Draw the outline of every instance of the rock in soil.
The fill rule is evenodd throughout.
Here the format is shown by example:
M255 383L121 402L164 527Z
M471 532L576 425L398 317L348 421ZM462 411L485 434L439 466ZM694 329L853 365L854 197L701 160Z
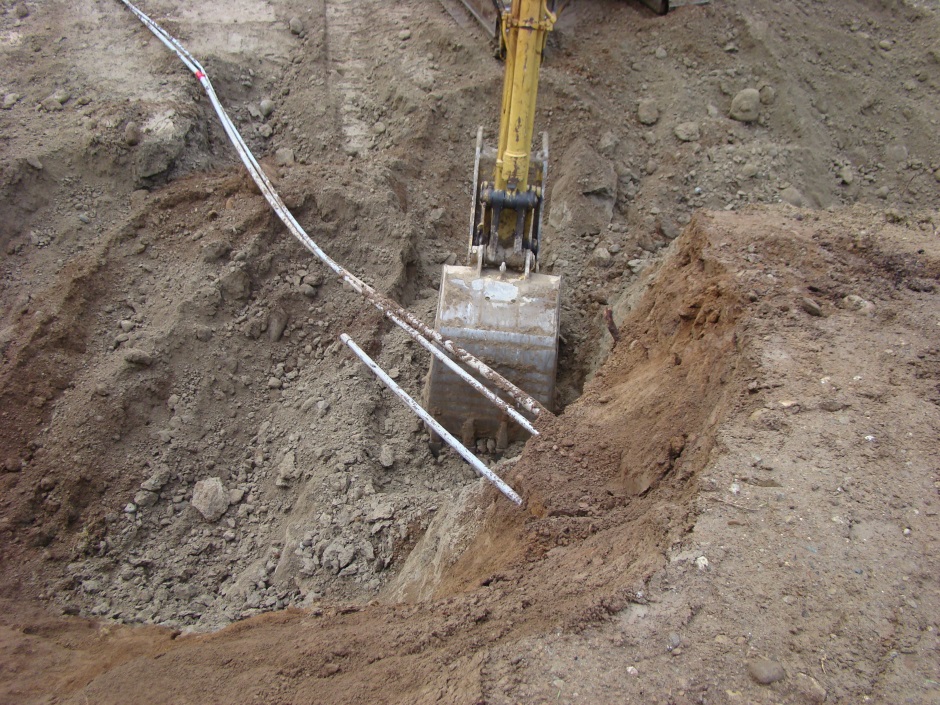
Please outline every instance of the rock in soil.
M194 487L191 504L203 517L207 522L215 522L222 517L229 507L230 496L219 477L213 477L197 482Z
M747 662L747 668L750 675L756 682L762 685L768 685L783 679L786 675L782 666L779 662L763 657L751 659Z

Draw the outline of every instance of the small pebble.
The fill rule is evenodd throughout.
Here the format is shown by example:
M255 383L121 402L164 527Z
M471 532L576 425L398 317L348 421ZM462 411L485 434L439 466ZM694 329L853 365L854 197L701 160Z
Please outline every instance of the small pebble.
M823 314L821 306L812 299L804 297L800 300L800 305L803 310L810 315L816 317L821 317Z
M140 129L136 122L130 120L125 127L124 136L125 143L129 146L135 146L141 142L142 137Z
M130 348L124 352L124 360L130 364L142 366L146 367L151 365L153 361L153 357L148 353L142 350L134 348Z

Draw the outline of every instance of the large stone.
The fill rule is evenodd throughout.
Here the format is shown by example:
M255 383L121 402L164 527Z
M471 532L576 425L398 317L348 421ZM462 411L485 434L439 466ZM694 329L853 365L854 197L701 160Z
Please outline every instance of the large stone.
M599 266L607 266L611 263L612 257L608 249L604 247L598 247L593 250L591 257L592 263Z
M50 111L62 110L63 105L70 100L71 96L67 90L63 89L57 89L55 92L45 98L41 103L42 106L45 110Z
M817 301L804 296L800 301L801 308L807 313L812 316L819 317L823 316L823 312L821 307Z
M780 196L781 200L794 206L799 207L806 207L807 203L806 199L798 189L792 186L789 186L780 192Z
M393 467L395 460L395 456L393 448L387 444L383 444L380 451L379 460L382 467L387 469Z
M141 484L141 489L151 492L159 492L163 487L170 480L171 472L168 467L161 467L154 472L148 479Z
M192 506L209 522L215 522L227 511L230 501L230 496L219 477L213 477L196 483L191 501Z
M139 179L148 179L164 173L169 170L178 155L178 151L172 145L159 141L152 140L141 143L136 158L136 169Z
M813 677L799 672L795 677L793 685L793 689L801 696L804 702L810 703L817 705L825 702L827 698L828 694L825 688Z
M378 502L373 505L372 509L367 517L366 521L372 523L379 521L391 519L394 517L394 507L392 504L385 502Z
M139 507L149 507L155 505L158 499L158 494L155 492L142 489L135 494L134 503Z
M288 321L288 314L284 309L278 306L271 310L268 317L268 328L267 332L270 342L276 342L280 340L286 328Z
M136 146L141 142L142 136L140 128L136 122L130 121L125 125L124 135L125 143L129 146Z
M289 166L294 164L295 160L294 152L291 148L285 147L281 147L276 150L275 155L275 163L279 166Z
M561 175L553 186L549 222L559 235L571 237L586 233L603 233L611 222L618 191L618 178L612 161L603 156L584 138L577 138L561 157L557 171Z
M761 96L759 90L752 88L746 88L737 93L732 101L729 115L733 119L743 122L752 122L758 120L761 101Z
M773 104L776 98L776 91L771 85L764 85L759 89L760 102L765 105L769 105Z
M225 257L230 253L232 249L231 245L223 241L213 241L208 243L203 247L202 256L203 261L207 263L215 262Z

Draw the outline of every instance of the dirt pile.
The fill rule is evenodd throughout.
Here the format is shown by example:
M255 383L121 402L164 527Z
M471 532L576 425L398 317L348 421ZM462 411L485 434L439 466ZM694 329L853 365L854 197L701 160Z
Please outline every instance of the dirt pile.
M412 606L322 604L312 611L251 620L212 636L161 637L148 648L162 658L130 658L91 681L79 696L107 702L135 682L155 683L167 702L202 693L210 670L222 698L292 702L317 697L339 702L382 696L394 681L394 700L536 701L564 693L596 703L613 693L648 697L654 701L697 700L744 692L758 702L859 698L903 686L913 699L928 697L935 666L937 596L930 524L936 513L936 474L930 449L938 426L935 341L925 324L938 322L921 304L935 295L919 289L939 275L936 239L899 226L883 226L866 211L818 219L796 211L759 212L697 218L638 292L620 326L621 341L578 402L529 446L507 475L530 499L526 513L509 508L493 490L467 498L480 531L444 557L443 577L410 594L431 601ZM879 244L861 244L850 234L878 226ZM833 353L848 339L865 342L849 360ZM853 645L867 633L867 624L881 635L862 650ZM885 503L884 477L892 477L891 500ZM865 674L890 663L877 681Z

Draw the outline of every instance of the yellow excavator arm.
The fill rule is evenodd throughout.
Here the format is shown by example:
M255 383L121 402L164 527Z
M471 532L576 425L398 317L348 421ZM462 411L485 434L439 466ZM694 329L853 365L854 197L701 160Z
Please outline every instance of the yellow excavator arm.
M545 0L518 0L513 3L510 13L501 15L500 34L505 45L505 74L501 110L495 181L496 189L515 188L523 192L528 185L531 145L533 135L540 67L548 33L552 30L556 17L547 8Z
M498 33L501 52L506 57L495 165L491 180L481 181L476 175L474 186L474 207L471 238L471 251L476 250L486 266L497 267L504 265L513 270L527 270L537 265L543 195L543 178L547 157L547 144L533 161L532 148L540 67L547 37L555 22L555 14L548 9L546 0L517 0L499 15Z

